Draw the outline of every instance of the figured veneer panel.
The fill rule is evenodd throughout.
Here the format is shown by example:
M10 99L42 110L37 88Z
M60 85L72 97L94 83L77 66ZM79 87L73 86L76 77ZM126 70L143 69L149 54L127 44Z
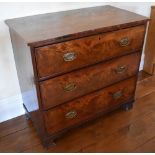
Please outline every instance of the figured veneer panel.
M47 111L48 112L44 112L45 122L46 128L48 133L51 134L58 131L62 130L68 127L76 124L90 118L94 116L98 113L106 110L120 104L124 103L133 99L133 97L135 89L136 77L133 77L129 79L113 85L111 86L91 94L72 101ZM69 119L68 117L69 113L71 115ZM118 95L116 97L116 94L120 94Z
M37 65L38 75L40 79L44 79L48 77L53 77L70 71L97 63L117 56L124 55L131 52L138 50L142 48L145 29L145 28L144 24L140 26L134 27L117 31L88 37L61 43L47 46L40 47L35 49L36 61ZM68 53L72 53L76 54L76 57L71 61L65 61L64 59L64 55ZM127 41L125 45L120 44L123 39L127 39Z
M122 105L125 109L130 109L133 105L136 82L142 47L148 18L128 11L110 6L100 6L96 7L86 8L55 13L51 13L6 20L5 22L9 27L19 82L23 99L23 104L37 130L37 131L44 146L48 146L63 133L68 130L87 121L95 118L102 114L118 108Z
M68 101L99 89L119 81L135 75L137 73L139 61L141 56L140 52L139 52L132 54L118 58L113 59L113 60L90 67L73 72L54 78L41 82L40 81L40 85L42 104L43 108L46 109L50 108ZM73 90L68 91L65 90L67 86L70 87L74 87L72 88L67 88ZM121 67L125 67L122 70L121 72ZM71 85L69 84L75 84L73 85L69 86Z

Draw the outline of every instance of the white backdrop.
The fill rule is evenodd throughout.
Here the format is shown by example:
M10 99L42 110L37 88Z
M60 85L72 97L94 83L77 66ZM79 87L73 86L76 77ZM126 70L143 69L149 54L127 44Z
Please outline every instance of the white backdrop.
M48 3L14 3L2 3L1 1L0 6L0 108L0 122L4 121L11 118L18 116L24 113L24 111L22 107L22 100L20 95L20 91L18 81L15 65L12 48L8 29L3 20L12 18L25 16L29 15L45 13L50 12L55 12L63 10L67 10L85 7L88 7L100 5L107 5L105 4L112 5L118 7L144 15L149 17L150 13L150 7L151 5L155 5L155 3L117 3L83 3ZM143 57L142 59L140 69L144 68L143 67Z

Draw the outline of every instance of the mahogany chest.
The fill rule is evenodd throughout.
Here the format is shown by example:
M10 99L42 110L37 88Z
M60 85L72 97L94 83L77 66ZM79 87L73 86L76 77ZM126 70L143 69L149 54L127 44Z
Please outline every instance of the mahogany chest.
M60 135L68 130L93 119L117 108L122 107L126 109L131 109L134 101L134 96L142 50L146 27L148 19L140 15L110 6L94 7L68 11L64 11L57 13L51 13L6 20L6 23L9 27L12 43L17 71L23 100L23 104L27 113L31 118L44 145L47 146Z

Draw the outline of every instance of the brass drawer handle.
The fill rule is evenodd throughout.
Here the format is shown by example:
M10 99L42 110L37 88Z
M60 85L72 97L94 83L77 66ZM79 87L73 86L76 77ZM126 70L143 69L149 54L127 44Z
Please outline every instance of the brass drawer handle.
M122 38L119 42L120 46L124 46L122 47L129 45L130 42L129 42L128 38Z
M128 66L124 65L125 66L120 66L115 69L115 70L117 74L121 74L127 71L128 70Z
M69 112L65 115L66 120L67 119L71 119L76 117L77 116L77 112L74 110L73 110Z
M76 84L74 83L70 83L68 84L64 87L64 91L65 91L67 92L72 91L76 89Z
M114 99L120 99L118 98L122 97L123 94L122 91L118 91L114 93L113 96Z
M63 57L64 61L72 61L76 59L77 55L75 52L70 52L65 54L64 55Z

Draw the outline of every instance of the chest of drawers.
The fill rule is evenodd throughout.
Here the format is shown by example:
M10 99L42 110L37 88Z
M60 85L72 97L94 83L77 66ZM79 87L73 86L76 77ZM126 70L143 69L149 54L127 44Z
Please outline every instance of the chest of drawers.
M127 109L131 108L134 100L134 96L141 55L146 27L148 19L140 15L110 6L102 6L61 12L45 14L7 20L6 23L9 27L15 59L19 82L23 99L23 104L29 116L32 120L43 143L46 147L54 140L63 133L77 126L93 119L117 108L123 107Z

